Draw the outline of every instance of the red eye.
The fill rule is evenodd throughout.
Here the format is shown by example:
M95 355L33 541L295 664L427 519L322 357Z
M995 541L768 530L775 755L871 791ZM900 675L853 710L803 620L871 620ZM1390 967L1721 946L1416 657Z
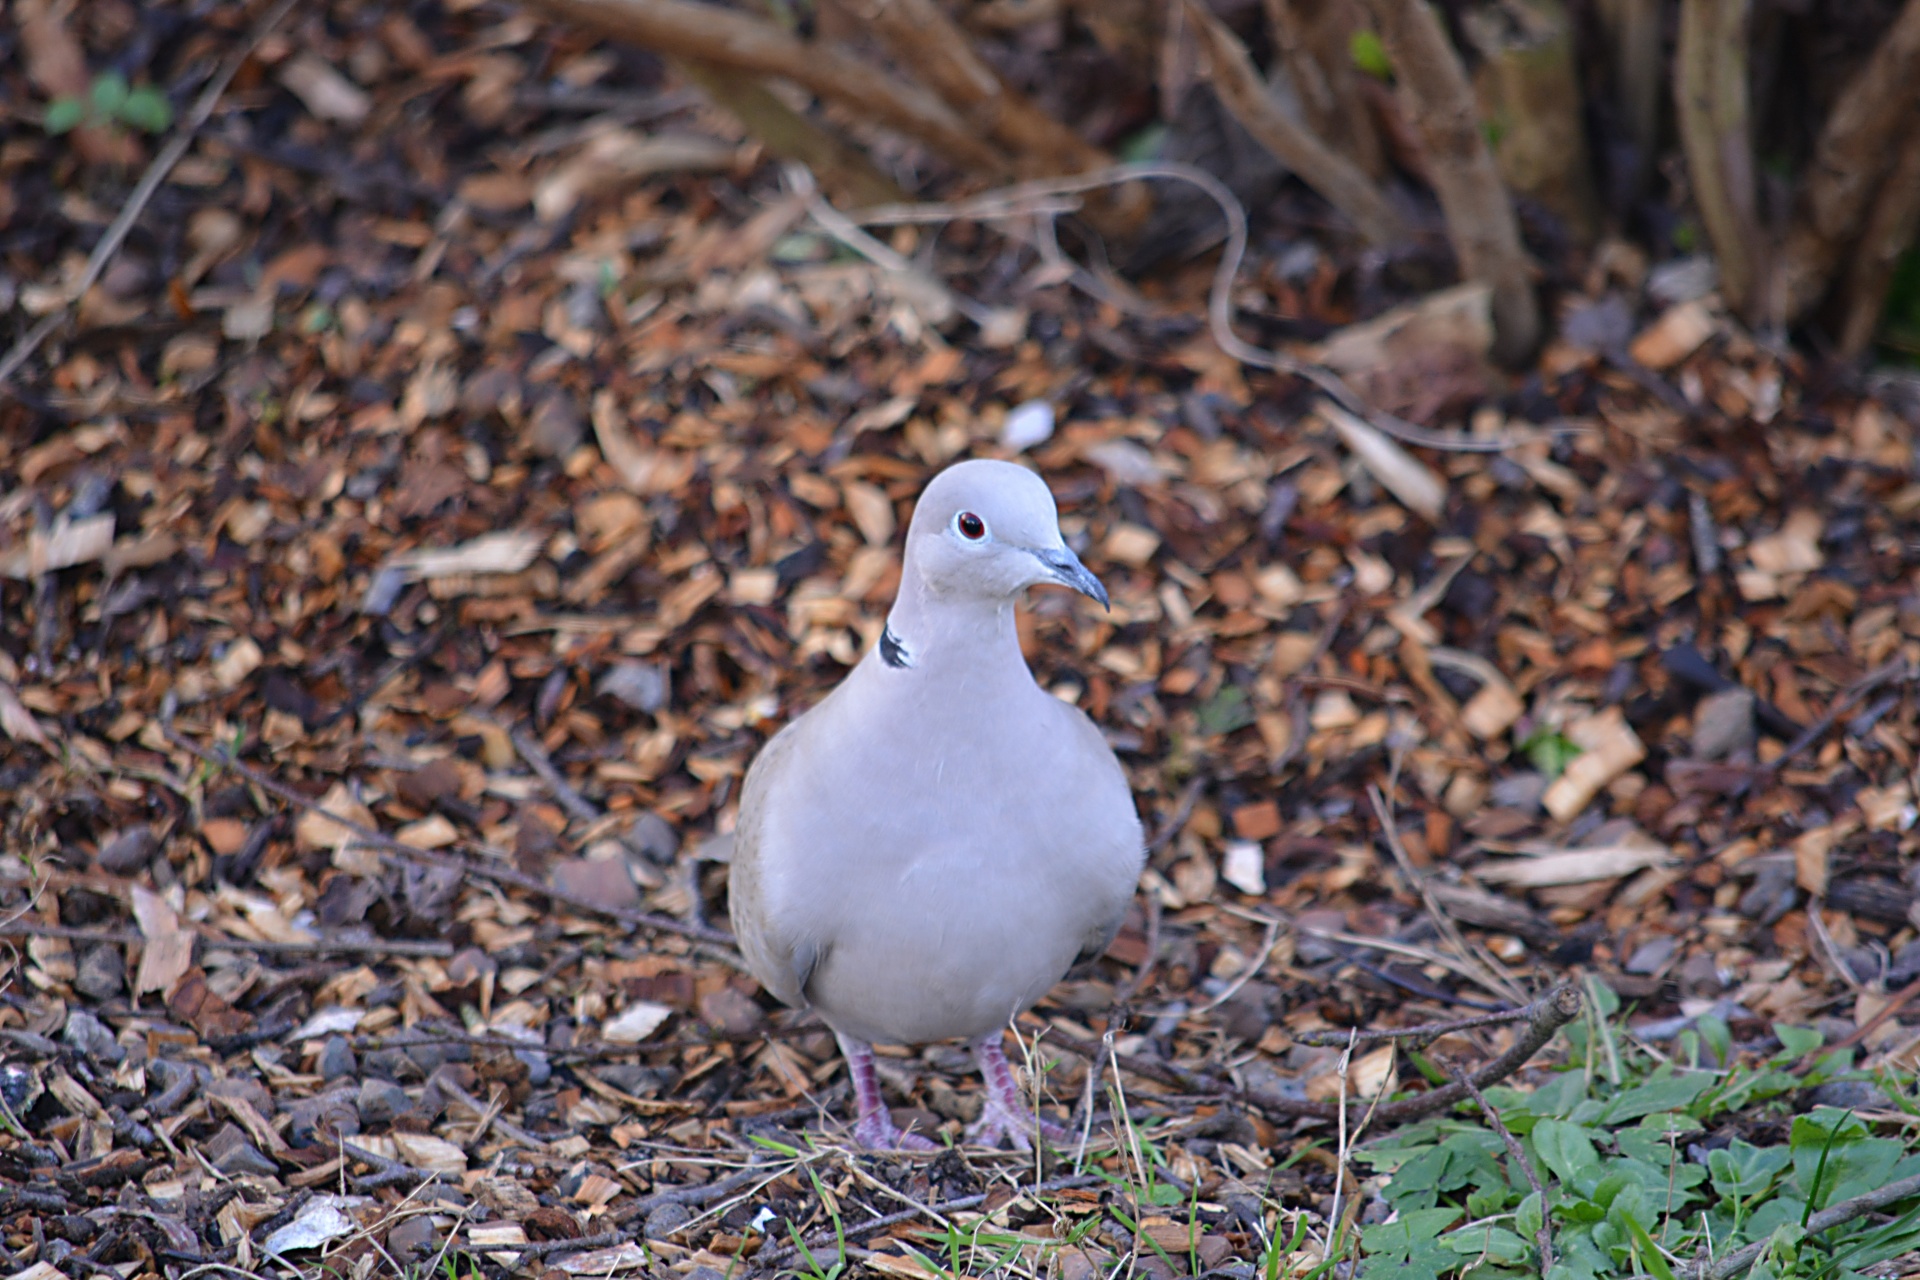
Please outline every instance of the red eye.
M985 522L973 512L961 512L956 518L956 527L963 537L976 541L982 539L986 533Z

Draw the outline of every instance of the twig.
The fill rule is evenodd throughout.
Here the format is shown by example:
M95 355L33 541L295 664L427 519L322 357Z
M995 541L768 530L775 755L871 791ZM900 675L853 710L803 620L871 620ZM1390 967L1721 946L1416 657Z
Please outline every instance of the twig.
M1446 1035L1480 1027L1502 1025L1525 1020L1531 1016L1531 1005L1521 1008L1413 1027L1370 1031L1304 1031L1293 1033L1290 1037L1298 1043L1329 1047L1345 1043L1352 1037L1361 1045L1388 1041L1411 1040L1429 1043Z
M1193 1093L1252 1105L1271 1119L1283 1122L1305 1119L1333 1122L1340 1110L1334 1103L1317 1102L1258 1089L1240 1089L1216 1076L1133 1055L1114 1054L1115 1064L1138 1075ZM1472 1082L1482 1087L1498 1082L1519 1069L1566 1024L1579 1015L1585 1005L1578 985L1568 982L1558 986L1517 1012L1527 1024L1512 1046L1471 1073ZM1468 1095L1457 1080L1424 1093L1381 1104L1365 1113L1370 1122L1391 1127L1446 1110ZM1100 1054L1099 1046L1054 1024L1048 1034L1048 1043L1094 1062Z
M809 214L820 227L844 245L903 281L915 292L938 299L983 330L993 326L996 317L990 309L955 291L913 265L892 249L864 231L853 221L831 205L819 191L810 171L804 165L790 164L783 169L789 186L806 205Z
M235 758L227 749L209 750L180 734L169 724L161 724L163 734L169 742L206 763L233 772L261 790L303 811L317 814L351 832L366 845L408 861L444 868L545 897L550 901L637 927L675 934L720 947L732 945L731 935L663 916L611 906L561 890L506 866L492 866L436 851L415 848L340 815ZM462 842L488 856L504 860L507 855L470 841ZM711 955L737 967L743 963L737 956L717 950Z
M856 1224L846 1224L840 1229L847 1238L867 1235L914 1219L924 1212L920 1207L886 1215ZM1060 1177L1020 1189L1023 1194L1039 1194L1094 1185L1104 1181L1103 1177L1087 1174ZM944 1216L978 1207L987 1201L990 1193L983 1192L924 1207L925 1212ZM791 1245L755 1261L757 1266L776 1269L798 1255L799 1250ZM829 1231L806 1241L808 1248L819 1248L835 1243L837 1233Z
M1227 223L1227 243L1210 285L1208 311L1209 333L1223 352L1246 365L1304 379L1378 429L1408 444L1443 451L1466 452L1502 452L1538 438L1538 433L1509 431L1484 437L1457 432L1430 432L1368 405L1336 372L1325 366L1254 347L1239 337L1232 327L1232 289L1245 258L1249 241L1245 210L1229 189L1212 174L1192 166L1162 160L1127 163L1072 177L1016 184L963 201L884 207L862 211L855 220L867 226L935 222L964 218L992 221L1031 216L1051 200L1125 182L1153 180L1183 181L1196 187L1216 203Z
M554 765L541 744L522 728L513 728L508 736L524 762L545 782L563 808L577 820L586 823L598 822L603 816L599 809L584 798L571 786Z
M1777 774L1827 733L1849 709L1870 693L1886 683L1911 678L1912 672L1903 656L1893 660L1861 677L1835 698L1824 713L1792 740L1775 759L1759 767L1760 774Z
M1369 0L1369 6L1424 149L1432 185L1444 212L1448 236L1464 278L1483 282L1491 288L1496 355L1514 364L1531 354L1539 342L1540 314L1511 199L1489 149L1471 85L1434 8L1422 0Z
M208 949L252 952L265 955L320 955L349 954L447 957L453 954L452 944L443 941L388 939L365 937L303 941L272 941L240 939L200 932L196 937ZM0 925L0 936L37 936L91 944L130 945L146 941L137 931L64 926L24 920Z
M1540 1271L1543 1275L1551 1272L1554 1266L1554 1255L1549 1225L1552 1216L1548 1211L1544 1188L1536 1170L1521 1144L1507 1127L1481 1091L1468 1076L1458 1076L1458 1080L1478 1103L1489 1125L1501 1139L1511 1157L1520 1167L1533 1192L1540 1198L1541 1222L1534 1237L1540 1252Z
M1419 896L1436 927L1482 986L1494 994L1510 1001L1516 1000L1519 994L1511 982L1479 961L1460 934L1451 917L1447 915L1426 885L1425 879L1413 865L1400 838L1385 797L1377 785L1369 784L1368 795L1382 828L1382 836L1406 880Z
M918 86L896 80L840 46L806 40L767 21L720 6L677 0L535 0L536 9L672 56L695 58L735 69L792 80L826 100L836 102L880 124L920 140L973 173L997 177L1010 171L1008 161L940 97Z
M293 7L294 0L278 0L252 31L240 49L233 51L213 76L178 129L152 161L121 210L90 254L85 269L61 305L41 319L0 361L0 391L5 390L12 376L66 318L67 311L98 281L160 185L190 147L200 127L207 122L230 82L247 60Z
M1228 111L1258 142L1349 219L1367 241L1384 246L1406 238L1407 226L1378 186L1352 161L1332 148L1309 128L1289 118L1275 103L1241 40L1200 0L1185 0L1186 18L1199 35L1212 71L1208 81Z
M1823 1046L1807 1053L1792 1069L1794 1074L1804 1074L1819 1060L1835 1052L1863 1044L1870 1035L1912 1001L1916 996L1920 996L1920 978L1916 978L1889 997L1885 1005L1845 1037L1831 1046Z
M1805 1222L1804 1235L1811 1236L1843 1224L1873 1211L1920 1195L1920 1175L1914 1175L1851 1198L1812 1215ZM1688 1273L1697 1280L1729 1280L1744 1273L1774 1241L1770 1235L1716 1261L1703 1262Z

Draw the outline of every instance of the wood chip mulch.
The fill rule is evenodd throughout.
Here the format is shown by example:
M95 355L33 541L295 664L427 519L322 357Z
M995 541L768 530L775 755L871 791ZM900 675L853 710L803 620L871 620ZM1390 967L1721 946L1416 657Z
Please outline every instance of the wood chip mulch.
M1615 244L1566 292L1558 340L1521 377L1403 351L1367 393L1426 425L1525 438L1505 451L1413 449L1406 458L1444 498L1436 520L1295 381L1241 370L1206 334L1207 263L1157 280L1140 315L1070 292L1047 261L975 223L879 233L1018 325L1015 340L930 321L925 297L841 249L737 129L647 60L492 5L450 4L429 30L409 10L339 0L295 12L263 41L69 325L27 361L0 412L0 1232L14 1272L135 1277L324 1260L340 1275L395 1274L457 1252L486 1274L787 1269L844 1229L868 1268L917 1277L929 1227L983 1222L1032 1242L1075 1236L1085 1275L1131 1252L1148 1271L1247 1258L1272 1209L1325 1211L1335 1179L1327 1132L1271 1104L1424 1087L1386 1045L1341 1058L1306 1033L1427 1023L1523 1004L1564 978L1618 993L1628 1029L1658 1045L1707 1011L1762 1048L1774 1022L1815 1023L1877 1064L1917 1065L1915 675L1920 672L1920 487L1906 402L1826 380L1739 333L1705 292ZM723 928L726 836L753 751L878 638L912 498L936 468L1035 423L1046 403L1058 425L1028 449L1114 608L1040 591L1020 622L1039 680L1101 723L1129 768L1154 850L1137 913L1105 959L1022 1022L1061 1118L1093 1093L1090 1155L1076 1165L989 1153L850 1160L831 1037L774 1006L731 958ZM54 306L155 148L140 136L119 166L29 128L0 147L0 274L11 340ZM83 5L36 37L188 96L249 31L237 9ZM1243 324L1358 321L1332 250L1256 252L1237 285ZM980 1103L958 1051L939 1045L882 1059L904 1120L954 1134ZM1501 1023L1450 1034L1428 1051L1459 1070L1496 1057L1522 1030ZM1202 1204L1199 1242L1139 1182L1142 1166ZM1153 1151L1114 1141L1109 1119L1123 1102ZM3 63L10 101L39 100L30 69ZM1105 1032L1120 1065L1087 1087Z

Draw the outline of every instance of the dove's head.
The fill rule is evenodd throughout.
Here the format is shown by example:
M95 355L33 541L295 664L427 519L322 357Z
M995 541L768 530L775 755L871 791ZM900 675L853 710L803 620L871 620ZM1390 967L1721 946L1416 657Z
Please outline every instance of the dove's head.
M998 601L1008 601L1028 586L1046 582L1067 586L1109 606L1108 592L1064 542L1052 493L1036 474L1008 461L968 460L945 469L928 484L915 508L909 528L905 555L908 570L931 595Z

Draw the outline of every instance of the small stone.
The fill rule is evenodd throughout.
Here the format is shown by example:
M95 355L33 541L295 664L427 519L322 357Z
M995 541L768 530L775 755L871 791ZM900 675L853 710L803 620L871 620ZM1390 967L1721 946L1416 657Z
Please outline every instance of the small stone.
M549 875L553 886L564 893L608 907L636 909L641 905L641 895L623 858L603 859L572 858L556 863Z
M362 1082L356 1100L356 1109L363 1123L370 1125L391 1123L393 1119L409 1110L412 1103L405 1091L391 1081L371 1078Z
M350 1084L344 1084L324 1093L296 1101L284 1108L292 1119L288 1131L288 1142L297 1147L311 1146L315 1141L327 1146L340 1137L349 1137L360 1132L361 1122L356 1104L355 1093Z
M516 1059L528 1068L527 1084L534 1088L544 1087L551 1081L552 1071L550 1060L545 1053L535 1050L515 1049L512 1054Z
M1511 809L1524 813L1533 813L1539 811L1543 797L1550 780L1543 774L1532 770L1500 777L1492 783L1489 793L1490 802L1496 807Z
M715 990L700 998L698 1005L700 1021L733 1036L744 1036L757 1030L765 1022L765 1016L759 1005L749 996L730 985Z
M317 1064L319 1072L324 1080L330 1081L355 1074L358 1069L358 1063L349 1043L342 1035L328 1036L321 1049Z
M1670 961L1677 947L1676 939L1670 935L1662 935L1643 944L1634 951L1624 967L1626 972L1641 975L1651 975L1660 972Z
M693 1212L688 1206L674 1202L667 1202L656 1207L647 1214L643 1234L646 1239L655 1240L666 1239L693 1219Z
M671 825L655 811L647 810L633 820L622 839L627 848L656 864L666 865L672 862L678 851L680 841L677 833Z
M1696 707L1692 735L1692 750L1695 758L1707 761L1721 761L1750 754L1756 742L1753 693L1742 687L1731 687L1703 698Z
M524 429L524 440L528 448L538 455L554 459L563 459L571 455L583 442L584 434L580 412L570 396L560 392L551 392L538 399Z
M438 1234L428 1214L415 1214L396 1223L387 1233L386 1249L401 1266L421 1259L438 1248Z
M80 963L74 985L77 990L95 1000L104 1002L120 996L125 990L125 962L120 946L103 942L86 951Z
M119 833L102 843L96 856L96 863L100 869L116 875L131 875L145 868L158 848L158 841L150 829L143 827L135 827Z
M649 714L655 713L666 707L671 697L671 677L665 663L618 662L605 672L596 687L596 694L612 697L632 709Z
M117 1063L125 1057L125 1049L117 1042L112 1031L93 1015L83 1010L71 1009L61 1038L66 1044L97 1061Z
M203 1150L209 1160L217 1170L230 1176L272 1176L277 1173L277 1166L248 1140L244 1132L235 1125L228 1123L204 1144Z
M1811 1105L1858 1111L1877 1111L1890 1112L1896 1109L1894 1103L1879 1086L1870 1081L1857 1080L1853 1081L1831 1081L1815 1087L1807 1097Z

